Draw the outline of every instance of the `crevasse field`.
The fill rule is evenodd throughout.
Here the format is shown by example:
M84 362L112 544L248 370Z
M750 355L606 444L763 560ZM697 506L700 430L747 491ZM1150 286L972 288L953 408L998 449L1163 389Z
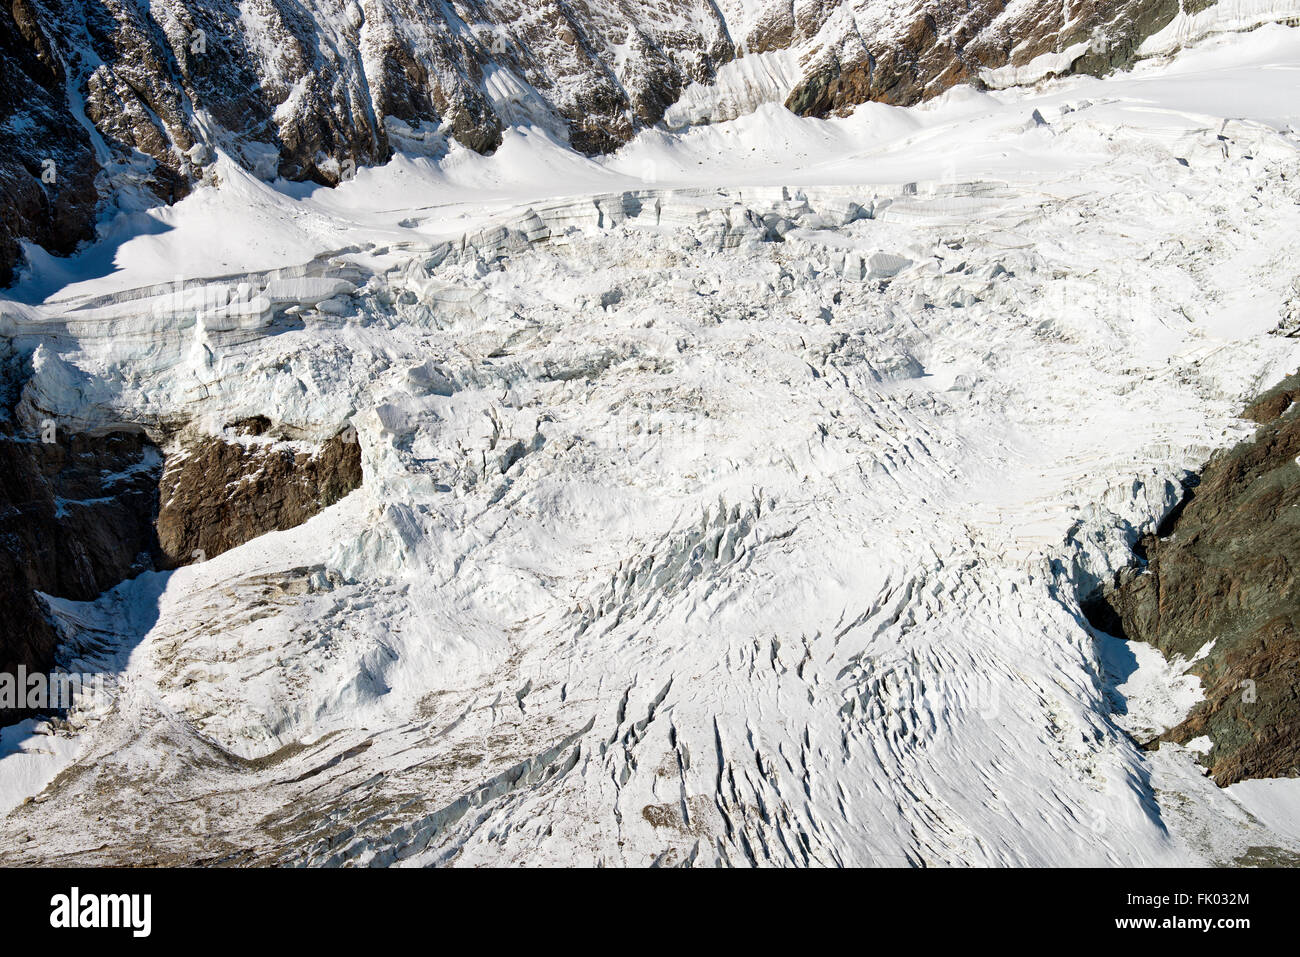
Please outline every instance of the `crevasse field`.
M687 94L678 114L726 99L737 119L642 135L614 156L589 160L522 120L492 157L410 141L396 159L332 190L261 182L221 160L219 182L171 208L122 217L105 241L71 261L43 258L0 308L0 332L37 347L25 404L81 426L190 420L215 433L241 416L266 415L309 442L355 426L365 485L297 529L264 536L203 563L129 580L90 604L51 599L64 634L63 667L107 674L107 691L58 726L30 721L4 731L0 756L0 855L53 863L1023 865L1228 863L1257 846L1300 850L1300 781L1252 781L1219 790L1177 745L1146 753L1132 739L1176 723L1201 690L1178 663L1091 630L1078 599L1129 559L1127 544L1177 502L1185 472L1251 430L1237 416L1245 397L1300 367L1300 340L1270 334L1297 304L1300 251L1300 31L1271 26L1199 44L1109 80L1077 78L988 94L961 87L920 108L865 105L844 120L803 120L764 100L761 56L724 69L720 86Z

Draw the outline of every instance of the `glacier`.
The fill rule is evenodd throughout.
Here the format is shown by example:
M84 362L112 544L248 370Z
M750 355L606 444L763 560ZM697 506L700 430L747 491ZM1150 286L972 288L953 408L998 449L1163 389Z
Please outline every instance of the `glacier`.
M1244 34L1212 34L1123 75L1051 79L1031 89L953 89L917 107L865 103L843 118L794 117L748 72L724 98L733 117L696 124L714 91L690 89L676 107L685 126L646 130L608 157L583 157L545 127L509 126L495 154L403 152L333 188L260 180L221 154L214 182L174 206L127 214L98 243L65 260L28 248L29 269L0 304L0 333L34 356L16 413L22 423L91 431L126 422L217 435L242 417L265 416L306 443L356 430L364 485L307 522L174 571L142 573L88 603L50 597L65 669L110 675L112 700L4 731L0 764L0 858L9 863L367 865L1167 865L1232 863L1259 846L1297 854L1295 780L1216 787L1177 745L1143 752L1128 732L1170 721L1198 692L1178 668L1088 626L1079 600L1128 560L1128 546L1179 501L1182 479L1216 448L1251 433L1240 400L1300 366L1300 342L1279 331L1298 294L1300 32L1270 24Z

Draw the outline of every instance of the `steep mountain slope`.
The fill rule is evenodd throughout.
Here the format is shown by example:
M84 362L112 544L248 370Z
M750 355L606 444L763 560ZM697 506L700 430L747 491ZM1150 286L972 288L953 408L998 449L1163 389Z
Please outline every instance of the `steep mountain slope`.
M1106 79L1070 77L1033 92L956 89L917 108L868 104L847 118L798 118L773 103L730 122L642 134L612 156L589 160L542 132L506 129L495 155L400 156L331 190L267 184L218 155L219 189L200 189L114 249L114 268L0 309L0 331L33 363L14 408L24 430L43 417L78 433L111 423L232 440L227 427L264 417L279 440L324 443L355 428L363 485L309 520L176 570L144 573L87 602L49 597L64 669L108 675L110 699L22 729L21 751L0 756L0 859L8 863L1155 864L1294 859L1300 839L1260 817L1240 785L1216 788L1177 744L1143 752L1119 720L1140 718L1132 649L1088 627L1078 600L1128 562L1131 545L1176 503L1186 471L1255 428L1237 417L1243 399L1300 365L1300 341L1274 333L1291 301L1299 243L1300 31L1268 26Z
M1140 564L1120 574L1117 588L1106 588L1089 611L1101 626L1125 638L1153 643L1166 657L1192 663L1183 670L1203 680L1207 694L1180 723L1154 739L1188 744L1207 735L1210 746L1203 760L1221 786L1252 777L1300 776L1300 696L1295 677L1300 657L1300 604L1294 562L1300 552L1295 509L1300 506L1300 414L1294 400L1300 393L1300 376L1292 376L1251 404L1244 416L1262 426L1253 437L1217 454L1200 472L1175 511L1137 544Z
M15 0L0 18L0 198L7 211L0 229L0 283L10 283L25 240L64 255L89 238L103 215L176 200L215 175L212 159L222 150L259 176L337 184L360 167L385 161L395 147L440 152L450 139L482 153L498 147L504 127L529 122L555 131L585 154L611 151L643 128L659 123L691 83L709 83L736 57L765 79L749 91L758 100L784 101L798 115L828 115L870 99L899 105L918 102L958 83L1020 82L1072 71L1099 73L1130 63L1141 41L1207 4L1201 1L1153 0L922 2L918 0L656 0L652 2L521 0L161 0ZM1250 23L1300 13L1289 0L1233 2Z

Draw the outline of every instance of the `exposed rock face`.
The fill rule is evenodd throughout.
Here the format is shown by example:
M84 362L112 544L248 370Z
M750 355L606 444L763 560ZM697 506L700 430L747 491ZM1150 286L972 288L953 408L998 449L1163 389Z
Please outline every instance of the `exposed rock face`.
M54 441L7 433L0 436L0 672L13 674L21 664L31 673L48 671L53 665L57 636L35 591L85 601L123 580L153 567L158 548L153 523L157 508L157 484L163 457L141 433L116 432L104 435L57 435ZM20 715L0 710L0 723Z
M268 423L260 418L237 424L234 438L206 436L190 439L177 454L169 455L161 480L158 534L165 561L172 567L210 558L267 532L294 528L361 485L362 477L360 447L353 432L346 430L319 446L305 450L300 444L273 440L262 435Z
M276 440L201 438L167 458L141 433L115 432L103 435L56 435L56 440L0 433L0 672L14 673L21 664L31 673L51 670L58 638L35 591L76 600L89 600L126 579L156 567L174 567L213 556L267 532L295 527L361 484L360 447L347 431L310 451ZM0 710L0 724L22 716L22 712ZM245 431L260 431L266 424L251 420Z
M1069 53L1053 72L1102 72L1128 64L1138 43L1177 14L1179 0L1090 0L1068 5L1042 0L1009 6L1002 0L916 2L906 9L885 0L656 0L632 4L576 3L569 0L158 0L145 5L121 0L12 0L0 19L0 197L7 214L0 226L0 286L11 283L24 237L60 255L88 239L105 205L127 209L182 198L195 184L214 177L212 161L219 148L256 175L337 184L359 166L385 161L396 144L437 150L447 136L481 153L499 146L504 125L526 121L547 126L588 154L616 149L643 127L656 124L692 81L707 82L735 56L792 48L799 54L803 78L788 95L787 106L799 114L824 116L869 100L910 105L960 82L980 82L982 69L1027 63L1041 53ZM1189 11L1210 0L1183 0Z
M821 116L845 112L868 99L898 105L914 104L966 81L981 85L981 71L1008 66L1024 66L1042 55L1063 54L1064 60L1049 71L1058 74L1077 72L1098 75L1130 65L1140 42L1168 24L1179 11L1179 0L1088 0L1073 5L1037 0L1028 4L984 3L918 3L904 16L877 3L854 3L858 29L822 46L812 57L805 80L792 91L785 105L795 113ZM820 13L794 25L795 31L818 28L835 4L810 5Z
M261 417L236 424L231 438L195 437L167 456L140 430L70 432L45 419L34 434L18 425L12 411L21 390L23 360L0 338L0 673L15 674L21 664L30 675L53 668L58 637L36 592L85 602L141 572L210 557L271 530L293 528L361 484L360 447L351 429L318 446L262 438L271 423ZM0 724L21 718L24 712L0 708Z
M1221 787L1246 778L1300 775L1300 555L1300 462L1300 377L1294 375L1254 402L1244 414L1261 425L1254 438L1213 457L1184 501L1137 549L1143 561L1089 610L1095 623L1111 633L1153 644L1167 656L1192 657L1209 641L1213 649L1188 671L1201 677L1206 695L1185 720L1158 739L1184 743L1207 734L1214 745L1204 761Z
M57 254L68 254L93 234L92 224L99 198L93 181L99 169L87 131L70 121L64 88L66 72L32 6L25 0L14 0L8 13L0 13L0 108L0 202L5 214L0 219L0 285L8 285L20 256L19 240L28 239Z

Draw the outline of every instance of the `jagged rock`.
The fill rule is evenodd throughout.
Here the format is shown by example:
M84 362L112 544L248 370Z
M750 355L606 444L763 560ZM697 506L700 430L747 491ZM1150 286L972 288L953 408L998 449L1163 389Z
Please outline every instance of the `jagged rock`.
M161 480L157 530L165 563L177 566L211 558L267 532L294 528L361 485L362 477L360 447L353 432L348 429L309 451L301 445L264 437L270 421L258 416L235 424L229 430L240 437L202 436L185 439L180 450L168 456Z
M854 3L858 29L822 46L812 57L804 79L787 97L786 108L801 115L825 116L848 111L867 100L907 106L939 94L961 82L984 86L983 71L1007 67L1023 67L1046 55L1060 55L1062 60L1045 68L1043 75L1078 73L1098 75L1130 66L1141 42L1168 24L1179 11L1178 0L1098 0L1067 6L1042 0L1009 8L1005 3L917 4L905 14L868 1ZM803 28L821 27L822 17ZM811 5L823 10L834 4ZM798 32L797 26L783 30Z
M1295 679L1300 665L1300 476L1300 406L1300 375L1294 375L1253 402L1243 414L1262 425L1253 438L1212 457L1180 506L1136 547L1145 565L1127 574L1089 610L1094 622L1111 633L1153 644L1167 656L1193 657L1211 640L1213 648L1188 670L1202 679L1206 696L1181 723L1156 740L1185 743L1207 734L1214 745L1204 760L1218 785L1225 786L1245 778L1300 775L1300 690Z

